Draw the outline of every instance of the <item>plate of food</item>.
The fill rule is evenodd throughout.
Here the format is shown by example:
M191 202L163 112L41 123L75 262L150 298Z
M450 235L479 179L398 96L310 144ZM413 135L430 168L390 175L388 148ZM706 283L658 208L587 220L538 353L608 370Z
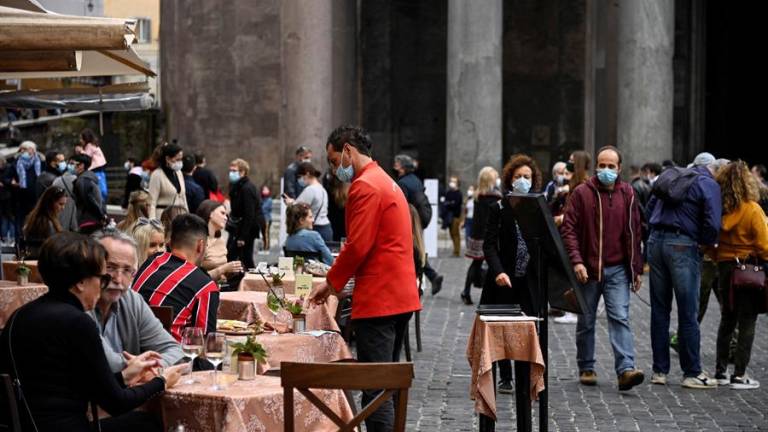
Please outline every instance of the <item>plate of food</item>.
M260 323L248 323L243 321L218 319L217 322L217 331L230 335L249 335L261 333L263 330L261 327Z

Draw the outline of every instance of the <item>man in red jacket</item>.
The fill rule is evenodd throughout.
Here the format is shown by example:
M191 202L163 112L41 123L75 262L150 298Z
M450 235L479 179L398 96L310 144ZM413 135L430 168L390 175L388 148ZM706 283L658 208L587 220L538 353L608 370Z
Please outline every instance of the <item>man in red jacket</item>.
M310 300L321 303L332 293L338 295L351 277L356 278L352 306L352 322L356 335L358 362L397 362L408 322L413 312L421 309L417 288L413 254L413 244L409 206L398 184L372 159L372 142L364 130L355 126L340 126L329 135L326 148L329 162L340 180L351 184L345 212L347 239L327 276L326 283L316 287L310 295ZM366 420L367 431L391 431L394 423L394 407L391 398ZM363 407L375 397L380 390L365 390L362 399Z
M576 337L580 382L584 385L595 385L598 379L594 369L595 321L597 304L601 295L604 297L611 345L613 349L619 390L628 390L644 381L644 374L635 368L633 336L629 324L629 308L630 286L635 292L641 288L642 260L640 252L641 226L639 207L632 187L618 178L621 170L621 155L616 147L608 146L600 149L597 154L596 175L574 189L568 200L561 230L563 240L578 280L581 284L587 309L578 318Z

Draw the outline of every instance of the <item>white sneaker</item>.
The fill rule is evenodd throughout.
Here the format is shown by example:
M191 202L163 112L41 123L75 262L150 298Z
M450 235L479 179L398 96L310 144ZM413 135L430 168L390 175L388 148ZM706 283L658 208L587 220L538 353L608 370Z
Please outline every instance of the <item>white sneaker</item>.
M722 374L715 374L714 378L720 387L721 386L726 386L730 385L731 381L724 373Z
M685 388L696 389L710 389L717 388L718 384L716 380L712 379L702 372L698 376L694 377L688 377L683 379L681 386Z
M566 312L563 316L554 318L553 320L555 323L562 324L575 324L578 322L578 318L574 313Z
M745 375L740 377L734 376L731 377L730 384L731 389L738 390L756 389L760 387L760 383L756 380L752 379Z
M651 379L651 383L654 384L662 385L666 385L667 381L667 377L666 374L658 372L654 372L652 375Z

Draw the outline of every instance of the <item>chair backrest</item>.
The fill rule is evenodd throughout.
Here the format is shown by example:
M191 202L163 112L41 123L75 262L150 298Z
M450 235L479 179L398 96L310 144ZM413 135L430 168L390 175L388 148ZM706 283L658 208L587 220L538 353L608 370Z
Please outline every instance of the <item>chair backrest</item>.
M284 432L294 432L294 424L293 389L297 390L339 427L339 431L351 431L376 410L389 398L396 394L394 432L405 432L408 395L408 390L411 386L414 375L412 363L307 363L281 362L281 383L284 389ZM310 389L384 389L381 393L358 413L349 423L345 422L316 396Z
M317 261L322 261L322 256L320 252L298 251L293 251L283 248L284 256L287 257L294 257L299 256L304 258L305 262L310 259Z
M16 394L13 387L11 377L7 374L0 374L0 431L17 432L22 432L20 421L20 417L18 409Z
M174 312L172 306L154 306L150 305L151 310L157 319L162 323L163 327L166 331L170 331Z

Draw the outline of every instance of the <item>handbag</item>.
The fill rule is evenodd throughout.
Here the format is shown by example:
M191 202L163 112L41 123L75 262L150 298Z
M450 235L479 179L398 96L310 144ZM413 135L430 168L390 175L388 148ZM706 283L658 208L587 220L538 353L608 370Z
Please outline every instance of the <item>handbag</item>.
M736 263L731 276L729 295L729 299L731 310L734 306L735 290L755 290L764 289L766 281L766 277L764 268L756 258L754 264L749 263L749 256L743 263L738 258L735 258Z

